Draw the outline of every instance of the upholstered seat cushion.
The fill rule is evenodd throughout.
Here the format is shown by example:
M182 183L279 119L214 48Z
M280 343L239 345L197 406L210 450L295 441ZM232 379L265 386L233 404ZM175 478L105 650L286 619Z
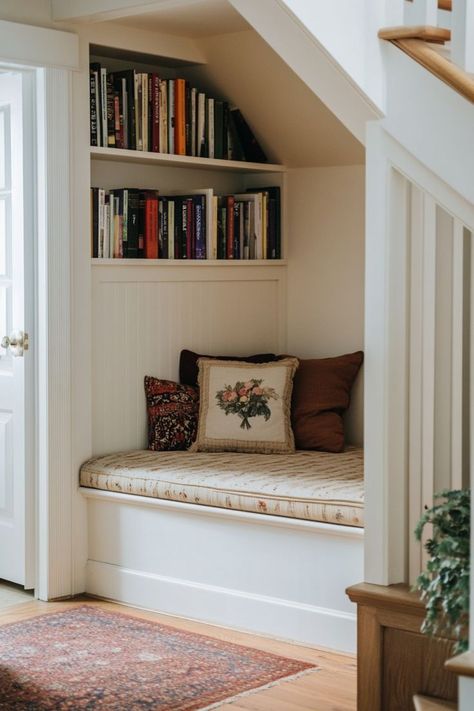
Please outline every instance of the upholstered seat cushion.
M349 448L340 454L312 451L299 451L290 455L274 455L231 453L206 453L133 451L94 457L81 467L80 480L82 486L116 492L273 515L359 527L363 527L363 450L358 448Z

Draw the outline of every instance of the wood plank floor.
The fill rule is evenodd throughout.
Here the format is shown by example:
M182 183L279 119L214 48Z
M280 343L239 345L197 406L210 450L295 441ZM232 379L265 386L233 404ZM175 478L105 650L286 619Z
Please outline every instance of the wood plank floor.
M356 711L356 664L354 656L333 653L278 641L266 638L129 607L109 602L81 598L71 601L45 603L37 601L26 602L0 610L0 625L29 618L39 614L51 613L87 603L101 608L118 611L140 618L154 620L179 628L208 635L215 638L244 645L309 662L319 666L319 671L239 699L222 707L231 711Z

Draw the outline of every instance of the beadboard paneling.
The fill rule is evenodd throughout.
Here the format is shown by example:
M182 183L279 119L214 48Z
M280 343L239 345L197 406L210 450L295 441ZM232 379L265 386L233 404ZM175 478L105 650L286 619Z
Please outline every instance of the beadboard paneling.
M189 348L203 353L242 354L264 351L284 352L285 348L286 282L286 266L262 266L236 267L202 266L109 266L93 265L93 342L92 346L93 392L92 424L93 454L144 447L146 442L146 417L143 378L147 375L176 380L178 376L178 359L181 348Z

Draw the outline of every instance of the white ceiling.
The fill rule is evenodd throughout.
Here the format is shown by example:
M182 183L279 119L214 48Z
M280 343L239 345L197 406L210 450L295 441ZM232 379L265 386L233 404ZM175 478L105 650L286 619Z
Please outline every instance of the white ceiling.
M151 12L127 17L114 21L126 26L169 34L196 38L238 32L249 28L248 24L238 12L225 0L188 0L184 3L164 2L162 7Z

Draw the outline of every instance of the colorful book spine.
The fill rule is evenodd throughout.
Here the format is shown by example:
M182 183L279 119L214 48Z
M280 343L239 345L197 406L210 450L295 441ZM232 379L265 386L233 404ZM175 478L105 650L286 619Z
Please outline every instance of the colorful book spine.
M175 113L174 120L174 152L178 155L186 155L186 113L185 109L186 97L186 84L184 79L176 79L174 82Z

